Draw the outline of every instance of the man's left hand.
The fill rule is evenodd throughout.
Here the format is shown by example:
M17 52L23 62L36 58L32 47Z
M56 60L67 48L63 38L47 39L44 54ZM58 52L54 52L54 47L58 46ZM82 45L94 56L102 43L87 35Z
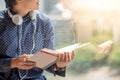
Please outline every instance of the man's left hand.
M57 63L56 61L57 68L64 68L65 67L73 60L74 56L74 51L71 52L73 53L66 52L62 53L58 53L58 54Z

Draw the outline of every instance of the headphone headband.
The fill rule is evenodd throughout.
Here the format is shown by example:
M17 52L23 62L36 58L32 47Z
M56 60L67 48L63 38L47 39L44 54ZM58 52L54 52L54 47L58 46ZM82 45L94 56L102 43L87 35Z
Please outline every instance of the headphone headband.
M19 25L21 25L23 21L23 17L21 15L17 14L13 15L10 11L11 10L8 10L8 14L12 20L14 24ZM29 14L31 18L31 20L35 20L36 19L36 15L35 11L31 11Z

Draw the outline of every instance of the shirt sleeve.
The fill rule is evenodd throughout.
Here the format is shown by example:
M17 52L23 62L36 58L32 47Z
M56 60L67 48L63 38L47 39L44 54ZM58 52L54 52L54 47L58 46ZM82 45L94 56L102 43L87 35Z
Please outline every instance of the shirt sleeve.
M0 35L4 29L4 26L3 28L4 24L0 18Z
M4 73L6 78L7 77L9 76L11 68L10 70L10 68L11 58L5 58L1 57L2 56L4 55L0 54L0 69L0 73ZM1 34L4 30L5 26L4 28L5 23L4 23L2 18L1 17L1 13L0 16L0 36ZM1 43L1 42L0 41L0 43Z
M48 19L46 24L44 26L44 48L52 49L56 49L54 48L55 44L55 41L54 28L50 20Z
M0 58L0 73L4 73L6 77L8 77L10 73L11 68L10 70L10 68L11 58L7 58L3 59L5 58Z
M63 77L67 76L65 75L66 71L66 67L58 69L56 68L56 64L53 65L46 69L46 71L47 71L54 74L54 76L58 75Z
M55 39L54 30L53 26L50 20L48 18L47 23L45 26L45 34L44 32L45 36L45 37L44 41L45 39L44 44L44 48L53 49L54 49L55 44L53 43L55 43ZM56 74L60 76L65 76L66 68L62 68L58 70L55 70L56 67L55 64L46 69L47 71L53 73L55 76Z

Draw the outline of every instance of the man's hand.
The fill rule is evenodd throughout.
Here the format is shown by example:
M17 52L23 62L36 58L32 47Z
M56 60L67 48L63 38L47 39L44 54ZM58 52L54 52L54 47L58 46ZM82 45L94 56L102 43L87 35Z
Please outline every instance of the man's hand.
M27 60L30 56L25 54L23 55L22 55L16 58L12 58L11 63L11 69L16 68L26 70L30 69L36 66L36 63L32 61L27 61Z
M56 61L57 68L64 68L65 67L73 60L74 56L74 51L72 51L71 55L69 52L59 53L58 56L57 63Z

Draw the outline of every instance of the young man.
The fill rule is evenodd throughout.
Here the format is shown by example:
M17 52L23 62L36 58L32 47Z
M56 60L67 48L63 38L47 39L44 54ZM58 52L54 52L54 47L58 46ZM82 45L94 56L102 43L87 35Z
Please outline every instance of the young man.
M36 66L36 63L32 61L27 61L27 59L29 56L29 54L33 54L40 50L44 48L53 49L54 49L54 35L53 26L50 21L48 17L38 11L36 12L33 11L39 9L39 0L5 0L6 5L8 8L2 11L0 11L0 80L46 80L45 76L43 75L42 74L44 70L40 69L39 70ZM70 62L73 59L74 55L74 51L70 56L69 53L66 52L62 54L59 53L57 54L58 58L56 63L48 68L46 70L54 74L55 75L65 76L65 68Z

